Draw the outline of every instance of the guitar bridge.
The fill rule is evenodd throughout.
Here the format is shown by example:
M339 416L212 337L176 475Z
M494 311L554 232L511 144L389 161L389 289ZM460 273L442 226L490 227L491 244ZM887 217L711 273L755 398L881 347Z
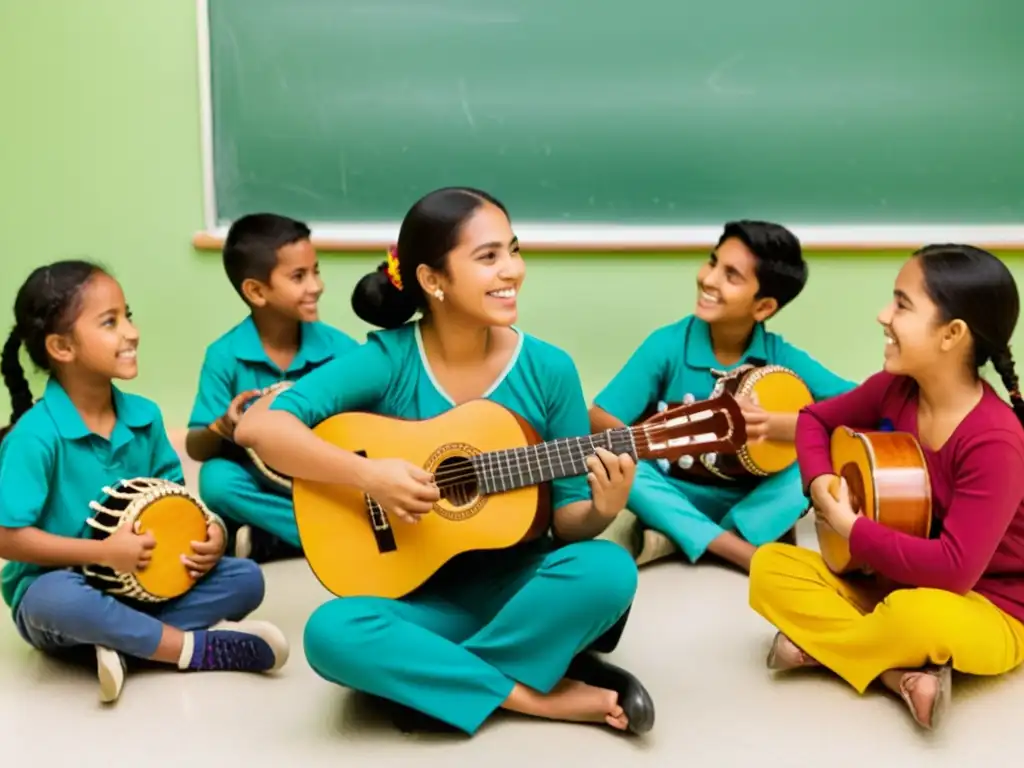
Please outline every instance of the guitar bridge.
M384 553L397 551L397 544L387 514L381 506L368 495L364 494L368 516L379 553Z
M384 553L397 551L397 545L391 525L387 514L380 504L371 498L368 494L363 493L367 514L379 553ZM354 451L359 455L366 457L366 451Z

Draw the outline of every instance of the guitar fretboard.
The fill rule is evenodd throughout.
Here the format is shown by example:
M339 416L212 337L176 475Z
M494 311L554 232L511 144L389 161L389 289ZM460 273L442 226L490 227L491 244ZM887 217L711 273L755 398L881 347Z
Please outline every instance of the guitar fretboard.
M625 453L637 460L637 450L632 430L626 426L587 436L563 438L534 445L485 453L471 458L481 493L490 494L505 492L562 478L582 475L587 473L586 459L595 453L599 446L617 455Z

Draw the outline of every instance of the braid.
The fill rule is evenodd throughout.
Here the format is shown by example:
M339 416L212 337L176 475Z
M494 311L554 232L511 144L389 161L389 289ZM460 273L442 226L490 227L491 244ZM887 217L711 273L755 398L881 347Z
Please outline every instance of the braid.
M0 371L4 382L10 393L12 408L9 426L0 433L0 440L10 429L34 404L31 391L19 358L19 353L22 342L21 335L16 326L11 332L0 354Z
M1000 376L1009 396L1010 402L1017 417L1024 425L1024 399L1021 395L1018 377L1015 370L1015 365L1009 347L992 356L992 362L995 369Z

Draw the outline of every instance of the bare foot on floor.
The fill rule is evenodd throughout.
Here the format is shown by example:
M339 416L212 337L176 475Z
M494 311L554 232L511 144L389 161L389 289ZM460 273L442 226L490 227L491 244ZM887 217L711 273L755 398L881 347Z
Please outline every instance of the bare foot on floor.
M544 695L520 685L516 686L503 706L510 710L547 719L575 722L602 722L618 730L627 730L628 718L618 702L618 694L614 691L598 688L585 683L563 678L548 694Z
M781 671L805 667L814 667L819 666L818 662L803 651L781 632L776 634L766 662L769 669Z

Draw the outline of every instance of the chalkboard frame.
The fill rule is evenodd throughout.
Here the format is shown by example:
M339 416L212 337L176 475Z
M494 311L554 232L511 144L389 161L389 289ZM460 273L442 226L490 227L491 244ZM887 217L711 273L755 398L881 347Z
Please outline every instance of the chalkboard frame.
M645 253L670 252L707 252L717 240L724 222L698 226L689 225L569 224L532 221L515 221L515 230L524 247L537 252L622 252ZM937 225L928 223L829 225L783 222L799 237L805 249L820 251L885 251L913 249L930 242L964 242L999 250L1024 250L1024 224L958 225ZM196 0L204 228L193 235L192 244L198 250L221 250L230 223L219 217L215 183L216 158L214 154L211 51L209 4L218 0ZM400 219L390 222L344 222L310 221L314 245L323 252L364 252L382 250L396 241Z

